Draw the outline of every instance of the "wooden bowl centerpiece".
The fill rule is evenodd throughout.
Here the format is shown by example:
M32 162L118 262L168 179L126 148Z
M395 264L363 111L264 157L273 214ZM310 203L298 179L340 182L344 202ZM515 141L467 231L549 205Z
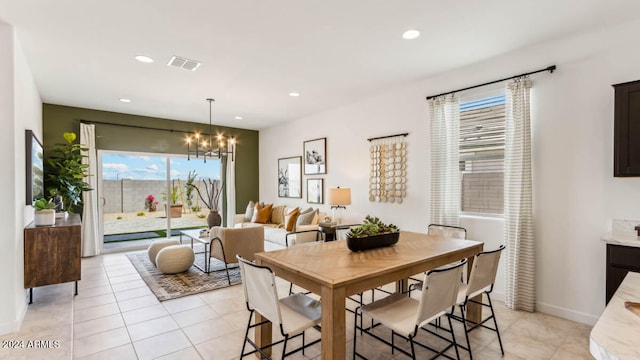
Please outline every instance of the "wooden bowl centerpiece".
M376 248L390 246L396 244L399 239L399 230L395 225L391 224L387 225L382 222L376 217L372 217L367 215L363 224L350 230L346 235L347 247L352 251L356 252Z

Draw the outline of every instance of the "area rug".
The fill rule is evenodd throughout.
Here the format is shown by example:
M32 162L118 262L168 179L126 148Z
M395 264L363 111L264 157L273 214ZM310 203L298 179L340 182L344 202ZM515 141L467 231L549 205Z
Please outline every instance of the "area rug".
M194 266L184 273L176 274L163 274L155 268L149 259L146 251L128 253L127 256L150 289L158 299L160 301L164 301L177 298L209 291L230 286L227 280L226 272L224 269L224 263L215 259L211 259L211 271L208 275ZM231 281L231 285L236 285L241 283L241 277L239 268L236 263L229 266L229 274ZM203 254L196 254L196 261L200 266L204 267L204 258Z

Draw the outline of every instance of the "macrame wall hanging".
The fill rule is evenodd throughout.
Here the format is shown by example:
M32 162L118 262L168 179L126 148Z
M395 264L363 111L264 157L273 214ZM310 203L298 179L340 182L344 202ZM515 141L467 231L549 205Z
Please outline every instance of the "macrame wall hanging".
M407 150L405 139L408 133L394 135L367 139L370 143L370 158L369 201L374 202L397 203L402 203L404 197L406 197L406 187L407 169L406 158Z

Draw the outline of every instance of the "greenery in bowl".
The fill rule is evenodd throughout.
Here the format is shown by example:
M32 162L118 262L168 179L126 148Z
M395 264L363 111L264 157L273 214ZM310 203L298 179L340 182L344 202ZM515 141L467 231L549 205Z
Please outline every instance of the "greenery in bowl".
M53 209L55 208L55 204L50 200L48 202L45 198L41 198L37 200L36 200L33 206L36 211L39 211Z
M396 233L400 231L396 225L392 224L386 224L381 221L378 217L372 217L367 215L364 220L363 224L357 227L351 228L349 232L346 235L351 238L361 238L376 235L392 233Z

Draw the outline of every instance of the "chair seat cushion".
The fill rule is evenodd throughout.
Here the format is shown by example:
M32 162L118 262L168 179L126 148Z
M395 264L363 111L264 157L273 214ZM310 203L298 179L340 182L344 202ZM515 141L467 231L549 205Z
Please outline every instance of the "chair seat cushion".
M189 269L194 264L195 256L193 249L188 245L172 245L164 248L158 252L156 259L156 263L159 270L160 271L166 274L174 274L183 272Z
M300 293L298 293L279 300L281 305L280 309L282 318L283 326L285 332L291 335L299 333L312 326L320 323L321 319L321 305L319 301Z

